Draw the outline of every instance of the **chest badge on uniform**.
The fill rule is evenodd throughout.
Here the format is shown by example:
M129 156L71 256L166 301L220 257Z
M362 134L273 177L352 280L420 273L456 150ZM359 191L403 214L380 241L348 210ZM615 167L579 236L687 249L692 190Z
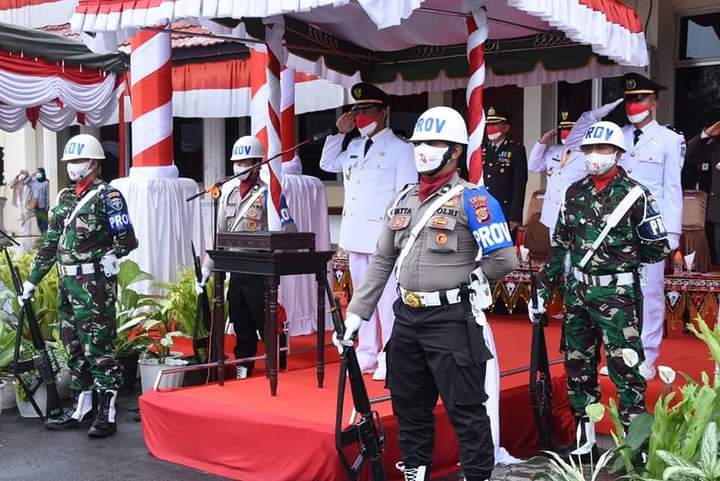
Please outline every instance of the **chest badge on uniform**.
M439 233L438 235L437 233L435 240L437 245L444 245L446 244L448 240L448 236L447 235L443 233Z
M443 203L443 207L448 207L453 208L458 206L459 200L459 196L455 196L447 201L444 205Z
M250 231L255 231L257 228L257 222L256 222L252 220L248 220L246 224L247 230Z
M247 212L246 217L250 219L255 219L257 218L257 214L255 211L251 210Z
M470 203L474 210L477 218L481 222L486 222L490 220L490 214L487 197L480 195L475 195L470 198Z
M406 216L402 215L395 215L392 220L391 227L391 229L399 229L405 226L407 218Z
M446 217L442 216L436 216L432 218L431 222L431 226L436 227L447 227L448 223L448 219Z

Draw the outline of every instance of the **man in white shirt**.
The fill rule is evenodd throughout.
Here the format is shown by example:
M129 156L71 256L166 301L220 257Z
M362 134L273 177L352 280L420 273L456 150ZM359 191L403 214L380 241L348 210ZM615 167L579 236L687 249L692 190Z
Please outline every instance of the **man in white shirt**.
M339 117L336 124L339 133L326 138L319 166L327 172L342 172L344 187L344 205L339 244L349 254L350 272L353 286L358 287L363 282L369 261L382 228L386 209L399 191L408 184L417 183L418 175L415 168L413 146L394 134L389 127L389 96L372 84L360 83L352 86L351 93L355 101L352 109ZM358 360L362 371L374 372L373 379L385 379L385 358L383 350L391 334L394 317L392 306L397 297L394 281L389 281L386 286L374 313L359 331ZM360 135L346 143L346 136L357 128Z

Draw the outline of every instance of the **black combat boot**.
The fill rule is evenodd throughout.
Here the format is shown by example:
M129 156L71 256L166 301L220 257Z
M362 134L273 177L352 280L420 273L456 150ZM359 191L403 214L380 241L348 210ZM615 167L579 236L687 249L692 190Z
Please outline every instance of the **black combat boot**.
M98 394L99 402L97 414L88 432L88 437L99 438L108 437L116 432L116 413L115 402L117 395L117 391L109 390Z
M45 422L45 427L50 430L59 430L74 429L89 426L95 417L96 413L97 399L94 391L89 390L74 393L74 402L72 407L64 410L62 414L55 417L47 418Z

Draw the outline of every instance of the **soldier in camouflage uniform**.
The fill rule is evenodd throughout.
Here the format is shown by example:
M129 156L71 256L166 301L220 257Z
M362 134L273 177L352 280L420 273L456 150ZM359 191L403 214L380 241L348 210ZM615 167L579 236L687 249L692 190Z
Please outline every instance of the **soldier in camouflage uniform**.
M137 247L137 241L129 219L126 204L121 193L98 178L99 161L106 157L98 140L88 134L81 134L70 139L66 145L61 160L67 162L68 177L75 182L75 186L64 189L58 194L57 204L50 213L48 230L34 259L31 272L23 287L22 299L30 299L36 286L56 262L59 273L59 318L62 338L69 355L69 365L72 374L71 389L75 392L76 402L73 408L57 418L51 418L46 421L46 428L55 430L75 428L92 423L88 435L92 437L106 437L116 432L115 413L115 400L121 381L121 369L113 353L113 341L116 335L116 277L118 270L118 258L124 256ZM94 393L98 400L97 410L93 405Z
M618 390L621 419L627 425L635 415L645 411L644 395L646 384L638 369L643 353L640 335L641 296L639 270L642 263L656 262L667 256L670 250L665 229L658 206L648 189L630 178L616 163L625 149L622 132L618 126L610 122L598 122L587 129L582 145L590 175L570 185L567 190L553 237L547 262L540 276L543 287L538 306L530 304L531 316L542 313L552 287L558 284L563 272L566 253L570 254L572 272L568 275L565 293L566 317L564 321L563 346L570 404L579 426L579 447L570 454L584 455L590 453L594 444L594 429L585 412L586 406L601 399L597 379L598 345L600 340L605 348L610 376Z

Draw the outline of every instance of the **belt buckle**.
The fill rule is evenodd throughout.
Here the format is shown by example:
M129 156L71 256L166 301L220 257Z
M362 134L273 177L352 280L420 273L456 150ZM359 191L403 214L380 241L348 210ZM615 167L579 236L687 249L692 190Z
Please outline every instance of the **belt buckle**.
M405 304L412 308L416 309L421 307L422 303L421 299L418 295L413 292L409 291L405 291L403 296L403 300Z

